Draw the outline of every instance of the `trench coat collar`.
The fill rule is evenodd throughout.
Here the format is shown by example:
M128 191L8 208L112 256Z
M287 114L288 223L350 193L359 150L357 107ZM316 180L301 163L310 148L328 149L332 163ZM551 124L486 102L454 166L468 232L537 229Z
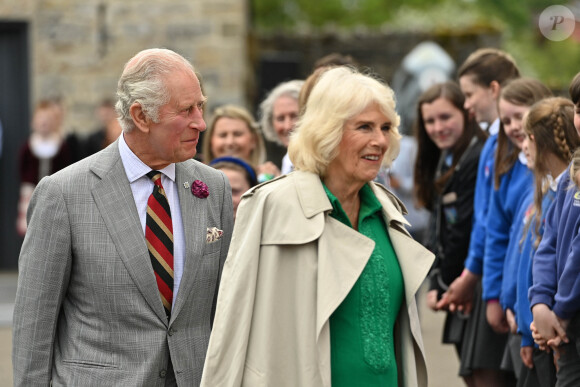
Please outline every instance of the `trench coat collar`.
M301 207L305 217L309 219L322 212L328 211L332 211L332 205L327 196L319 176L313 173L300 171L291 172L294 174L298 198Z

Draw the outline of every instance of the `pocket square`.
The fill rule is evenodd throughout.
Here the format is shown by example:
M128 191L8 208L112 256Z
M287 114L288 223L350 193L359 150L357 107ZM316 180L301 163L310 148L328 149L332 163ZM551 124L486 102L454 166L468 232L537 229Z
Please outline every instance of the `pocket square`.
M220 239L223 235L223 231L215 227L208 228L207 227L206 243L213 243Z

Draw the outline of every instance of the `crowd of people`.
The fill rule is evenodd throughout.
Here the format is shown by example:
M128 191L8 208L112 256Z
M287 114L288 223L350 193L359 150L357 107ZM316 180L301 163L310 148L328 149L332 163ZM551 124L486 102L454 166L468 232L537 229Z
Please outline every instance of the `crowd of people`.
M476 50L458 67L457 78L423 83L420 95L409 107L416 122L404 137L399 133L401 107L392 88L377 76L362 70L352 57L333 54L318 61L307 79L285 81L271 90L260 104L256 117L244 106L224 105L205 113L206 100L192 63L169 49L150 49L139 52L126 63L118 84L116 101L106 99L96 108L99 129L81 141L62 130L64 109L61 100L39 101L31 121L32 134L20 151L21 187L17 231L25 238L20 255L13 335L14 385L289 386L428 386L427 364L419 323L418 302L447 314L441 340L455 347L460 365L458 372L467 386L580 386L580 208L580 72L570 83L569 97L556 95L539 80L522 76L514 59L502 50L485 48ZM288 150L278 166L269 159L264 141L276 142ZM430 216L420 229L414 228L408 212ZM404 203L392 192L403 187L408 194ZM422 284L427 285L426 299L419 299Z

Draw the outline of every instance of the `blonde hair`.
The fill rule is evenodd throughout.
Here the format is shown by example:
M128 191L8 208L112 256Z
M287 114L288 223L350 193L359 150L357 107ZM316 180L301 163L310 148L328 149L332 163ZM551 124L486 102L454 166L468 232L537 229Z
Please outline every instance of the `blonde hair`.
M383 159L383 165L389 166L398 154L400 135L398 129L401 120L395 110L395 99L393 90L384 83L369 75L363 74L353 68L343 66L326 70L314 86L306 103L306 107L292 134L288 150L289 156L297 170L312 172L324 178L328 166L338 154L338 147L342 138L345 123L350 119L361 113L372 104L377 104L380 109L389 119L392 125L389 131L390 143Z
M202 155L204 163L209 164L215 157L211 150L211 143L217 121L222 118L238 119L245 123L254 139L256 145L251 154L249 160L245 160L255 167L266 161L264 141L258 127L251 114L244 108L234 105L224 105L215 109L213 116L204 136L202 147Z

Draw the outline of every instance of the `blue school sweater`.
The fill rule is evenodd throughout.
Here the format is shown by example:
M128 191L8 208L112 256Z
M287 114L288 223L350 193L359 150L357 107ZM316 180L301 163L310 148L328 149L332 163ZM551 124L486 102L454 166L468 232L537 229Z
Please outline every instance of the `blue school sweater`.
M517 278L517 293L516 302L514 308L518 330L522 337L521 346L534 346L534 341L530 329L530 325L533 320L530 305L528 298L528 291L532 283L532 267L533 257L535 252L534 243L536 239L535 224L535 215L534 215L530 222L530 226L522 243ZM556 192L550 188L544 196L542 202L542 210L540 227L538 231L541 237L544 232L546 215L553 203L556 196ZM528 207L530 211L533 204Z
M534 191L531 186L525 197L521 202L518 210L515 215L512 230L509 239L503 270L501 293L499 300L504 311L508 309L515 311L515 306L517 295L517 274L522 252L522 240L526 231L525 227L531 211L533 209Z
M557 197L546 217L544 236L534 257L532 266L533 284L529 292L530 303L532 307L539 302L548 305L561 319L571 319L580 309L580 238L579 234L580 222L580 192L570 181L569 171L567 171L558 185Z
M489 200L493 185L493 179L494 159L498 134L493 134L486 141L480 155L476 180L473 209L474 208L473 224L471 232L468 254L464 264L467 269L474 274L481 275L483 271L483 259L485 247L486 222Z
M483 265L483 276L482 280L483 292L482 298L486 301L500 298L505 258L510 237L514 223L515 216L522 201L533 187L533 174L520 160L516 160L512 168L500 178L500 186L497 190L493 189L490 199L488 212Z

